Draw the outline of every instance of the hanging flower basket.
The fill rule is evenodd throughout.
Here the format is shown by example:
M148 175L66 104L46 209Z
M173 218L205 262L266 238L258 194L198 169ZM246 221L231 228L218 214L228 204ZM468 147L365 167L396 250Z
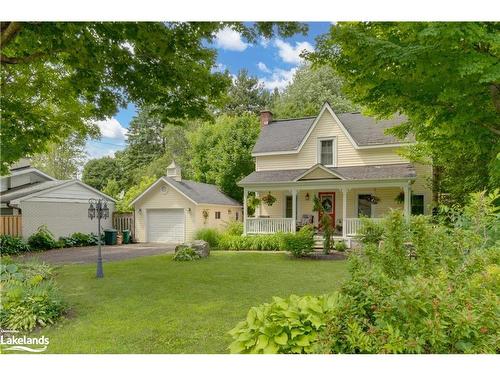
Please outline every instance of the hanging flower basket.
M267 192L269 193L261 197L261 201L265 203L266 205L271 206L276 202L276 198L269 192Z
M400 204L404 203L404 192L402 191L395 197L395 201Z

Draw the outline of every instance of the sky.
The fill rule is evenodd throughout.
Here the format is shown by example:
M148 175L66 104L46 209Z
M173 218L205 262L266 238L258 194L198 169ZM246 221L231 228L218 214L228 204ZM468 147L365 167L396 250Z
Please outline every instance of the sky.
M241 69L247 69L251 75L257 76L267 89L272 90L276 88L282 90L290 83L297 68L302 62L299 55L304 50L313 51L316 37L328 32L331 23L309 23L309 31L307 36L299 34L287 39L278 37L268 40L261 38L254 44L249 44L236 32L230 29L220 30L212 46L217 50L217 65L214 69L223 71L227 69L234 76ZM106 156L113 156L116 151L121 150L126 146L127 129L131 120L136 113L136 108L132 102L127 107L122 109L112 118L97 122L102 134L100 140L88 141L86 147L88 159Z

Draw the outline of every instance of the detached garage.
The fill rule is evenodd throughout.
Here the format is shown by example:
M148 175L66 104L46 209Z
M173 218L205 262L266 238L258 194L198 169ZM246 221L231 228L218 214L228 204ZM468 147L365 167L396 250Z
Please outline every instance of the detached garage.
M132 202L135 212L135 234L137 241L143 242L181 243L192 240L196 231L202 228L215 228L222 229L230 220L242 220L242 207L240 203L227 196L218 190L217 186L181 179L181 169L173 162L167 169L167 176L161 177Z

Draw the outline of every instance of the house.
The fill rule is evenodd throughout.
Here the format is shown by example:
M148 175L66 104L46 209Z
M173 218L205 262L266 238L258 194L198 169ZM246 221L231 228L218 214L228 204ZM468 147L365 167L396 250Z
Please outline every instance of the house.
M274 196L275 202L271 205L260 202L253 217L244 216L244 233L249 234L272 233L279 231L296 232L296 225L312 219L314 226L318 225L320 214L312 210L315 196L321 203L324 214L330 215L336 227L338 236L348 240L355 235L360 227L360 217L365 216L378 220L391 209L402 209L407 217L412 214L429 214L432 195L429 182L432 172L431 166L411 163L398 154L398 150L414 142L412 137L403 141L385 134L384 130L405 121L404 117L396 116L389 120L378 121L358 113L335 113L327 102L316 117L273 121L271 111L261 112L261 132L253 150L256 166L255 171L237 183L244 188L244 212L247 212L247 200L249 192L261 197Z
M135 212L135 237L140 242L161 242L180 243L192 240L196 231L203 228L214 228L222 229L230 220L242 220L242 207L240 203L225 195L214 185L196 182L182 179L181 169L174 161L167 169L167 175L160 178L132 202Z
M110 212L110 218L101 221L101 225L104 229L112 227L111 218L114 208L115 200L99 191L77 180L58 180L31 166L29 159L23 159L10 168L10 175L0 177L1 189L0 198L2 219L22 219L21 232L22 237L26 239L37 230L40 226L45 225L53 234L56 239L62 236L67 236L75 232L92 233L97 233L97 223L88 218L89 199L107 199Z

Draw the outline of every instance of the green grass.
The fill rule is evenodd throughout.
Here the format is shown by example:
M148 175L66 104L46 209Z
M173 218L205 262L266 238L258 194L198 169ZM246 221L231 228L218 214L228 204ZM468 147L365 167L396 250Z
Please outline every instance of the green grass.
M41 330L38 334L43 334L50 339L48 353L226 353L230 338L226 333L238 322L244 319L249 308L271 300L271 296L280 296L328 293L336 289L347 274L346 261L327 261L295 260L282 253L257 253L213 252L209 258L191 262L174 262L171 255L145 257L132 260L104 264L105 278L100 280L94 279L95 265L70 265L57 268L57 279L66 300L72 308L68 316L55 326Z

